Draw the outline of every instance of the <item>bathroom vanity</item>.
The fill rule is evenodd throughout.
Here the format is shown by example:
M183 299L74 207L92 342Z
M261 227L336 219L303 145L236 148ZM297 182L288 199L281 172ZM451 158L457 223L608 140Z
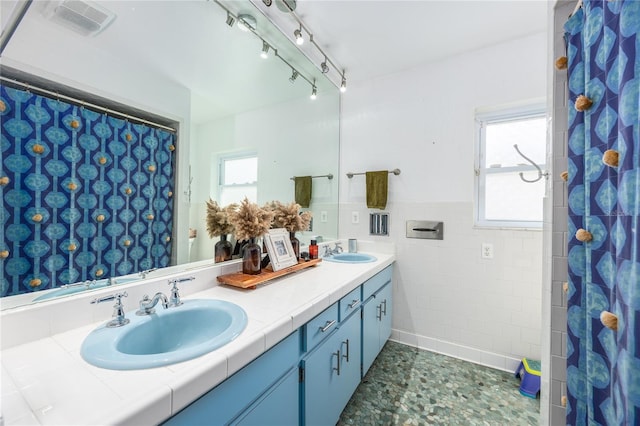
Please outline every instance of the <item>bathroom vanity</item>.
M216 276L230 271L231 265L210 267L188 272L196 279L180 288L184 299L218 299L232 302L245 309L248 319L247 327L238 338L218 349L195 359L158 368L125 371L101 369L88 364L80 356L80 344L92 330L109 319L110 306L102 307L88 304L95 295L76 296L30 308L32 312L3 312L3 341L6 330L9 334L2 351L2 410L5 424L166 424L170 425L195 424L334 424L374 359L390 335L391 327L393 249L376 250L372 244L376 262L356 264L322 262L315 267L272 282L255 290L241 290L216 284ZM125 287L130 297L124 300L127 315L132 315L138 300L145 294L168 290L166 279ZM29 340L10 329L35 322L52 321L50 335ZM74 311L82 318L92 318L83 325L65 331L55 322L76 321L66 317ZM11 343L23 343L8 348Z

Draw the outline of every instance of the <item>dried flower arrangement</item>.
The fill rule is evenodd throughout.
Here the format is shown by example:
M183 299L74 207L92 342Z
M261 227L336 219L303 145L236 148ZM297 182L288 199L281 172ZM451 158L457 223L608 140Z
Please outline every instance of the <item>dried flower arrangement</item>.
M229 221L229 214L239 206L235 203L223 208L220 207L217 202L210 199L207 203L206 222L206 226L208 234L212 238L216 236L226 235L233 232L233 226Z
M278 228L284 228L289 232L300 232L308 229L312 216L311 212L307 211L300 213L299 210L301 206L294 202L288 204L284 204L278 201L273 201L267 205L274 212L273 227Z
M233 225L235 236L238 241L244 240L261 236L270 229L274 214L269 208L261 208L256 204L251 202L245 197L238 207L228 213L228 221Z

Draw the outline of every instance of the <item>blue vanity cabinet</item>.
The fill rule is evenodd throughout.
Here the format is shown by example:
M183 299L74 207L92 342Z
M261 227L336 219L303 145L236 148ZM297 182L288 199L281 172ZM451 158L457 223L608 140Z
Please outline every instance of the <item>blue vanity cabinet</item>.
M242 424L269 424L264 422L252 423L256 415L263 415L275 425L296 424L299 417L299 386L297 382L298 363L300 358L301 334L298 330L247 365L165 422L164 424L173 426L182 425L188 426L203 425L225 425L237 420ZM297 419L292 423L288 420L292 418ZM265 414L269 410L269 417ZM293 372L293 383L291 378Z
M365 300L362 310L362 376L363 378L391 334L392 302L392 290L391 277L392 267L390 266L363 284L363 300Z
M323 342L302 359L301 366L303 379L301 384L303 408L303 424L308 426L336 424L342 411L360 382L361 350L361 320L360 315L356 314L350 316L339 324L338 328Z

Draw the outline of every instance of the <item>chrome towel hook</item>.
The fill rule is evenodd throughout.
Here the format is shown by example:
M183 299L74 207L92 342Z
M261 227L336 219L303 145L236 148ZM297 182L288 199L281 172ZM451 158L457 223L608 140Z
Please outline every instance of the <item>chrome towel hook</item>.
M534 183L538 181L544 177L548 177L548 172L543 173L540 167L533 161L522 153L519 149L517 144L514 144L513 146L520 156L521 156L537 169L538 175L539 176L535 179L531 180L524 178L522 171L521 173L520 171L519 175L521 179L522 180L527 183Z

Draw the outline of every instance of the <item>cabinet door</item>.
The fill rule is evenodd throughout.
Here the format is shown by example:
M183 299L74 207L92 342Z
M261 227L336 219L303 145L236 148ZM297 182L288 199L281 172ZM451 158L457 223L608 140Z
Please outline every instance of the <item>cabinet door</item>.
M362 333L362 377L366 374L376 357L379 351L380 340L379 333L380 311L381 307L375 295L367 300L363 306Z
M338 386L333 391L337 397L337 406L336 408L338 417L350 399L361 380L361 335L360 328L361 320L360 315L355 314L343 323L338 331L340 354L340 375L337 382Z
M340 413L337 409L338 399L335 391L338 385L341 352L340 347L340 340L341 336L336 329L331 336L320 345L301 362L305 371L304 386L304 411L305 425L312 426L316 425L323 426L336 424Z
M391 335L392 317L392 287L391 283L387 283L380 291L377 296L380 304L381 319L380 324L380 351Z
M263 397L260 401L250 408L236 421L231 423L234 425L253 426L294 426L298 424L299 418L299 398L298 369L296 368L291 371Z
M338 330L303 361L305 372L304 389L305 425L331 425L336 424L342 411L360 382L361 343L360 324L360 316L356 314L352 316L340 325Z

